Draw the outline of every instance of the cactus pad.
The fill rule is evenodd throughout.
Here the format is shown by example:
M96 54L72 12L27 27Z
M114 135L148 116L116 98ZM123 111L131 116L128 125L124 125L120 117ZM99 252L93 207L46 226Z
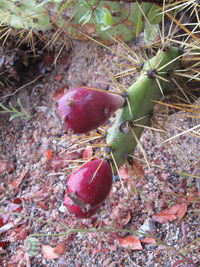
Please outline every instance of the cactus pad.
M79 2L73 5L67 6L61 13L59 11L65 1L59 4L54 1L37 1L33 0L21 1L9 0L11 1L3 0L0 3L0 25L8 25L13 28L30 30L43 31L55 28L61 28L69 36L75 39L83 40L87 40L87 37L82 34L82 33L107 44L113 43L113 38L114 38L120 41L129 41L135 38L139 32L143 29L143 16L148 14L153 5L149 3L144 3L140 5L137 3L112 2L106 1L100 1L97 6L99 10L106 8L112 16L112 24L104 31L97 22L96 18L93 14L86 24L80 22L81 19L88 10L86 6L80 6Z
M116 165L119 167L125 162L127 155L134 152L144 128L143 126L148 126L150 123L151 116L155 102L161 98L162 94L161 87L164 92L173 84L170 81L170 73L174 70L179 67L180 61L180 56L179 51L176 47L166 48L166 51L158 51L157 55L145 62L140 75L136 82L130 86L127 90L129 105L124 106L119 113L113 126L108 131L106 140L109 147L111 148ZM134 122L140 125L134 125ZM156 78L157 74L160 78Z

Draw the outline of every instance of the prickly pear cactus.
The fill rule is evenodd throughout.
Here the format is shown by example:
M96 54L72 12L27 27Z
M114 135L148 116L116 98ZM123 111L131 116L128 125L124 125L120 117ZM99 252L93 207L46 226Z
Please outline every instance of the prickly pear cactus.
M180 53L178 48L170 47L163 51L158 51L157 55L146 62L140 72L141 73L136 82L131 85L127 90L127 104L123 107L118 115L114 124L108 131L106 141L111 150L116 166L119 167L124 163L130 153L133 153L138 143L140 137L145 126L149 126L155 102L159 100L169 87L172 86L170 74L180 66Z
M0 3L0 25L4 24L14 28L21 29L45 30L49 29L53 26L52 25L50 20L49 11L44 4L41 5L37 3L37 1L30 0L24 1L18 1L12 0L8 1L6 0L2 0Z
M108 44L113 41L112 37L117 40L126 42L131 40L135 38L138 33L143 29L142 22L142 18L143 16L140 9L141 7L145 15L148 13L152 5L148 3L142 4L140 8L138 3L131 3L129 4L121 2L116 2L100 1L98 8L100 10L105 8L109 11L112 16L112 23L108 29L102 30L101 26L97 22L95 16L91 16L91 18L88 22L81 26L79 22L83 16L87 11L86 7L80 8L78 3L73 9L75 14L73 18L71 19L66 27L66 33L74 38L82 40L87 38L82 33L90 36L95 39L102 41Z
M14 28L40 31L44 31L53 28L61 28L69 36L76 39L83 40L87 39L86 35L92 36L91 37L107 44L113 43L113 38L122 41L129 41L136 37L139 32L143 29L143 17L148 15L148 14L152 8L152 4L148 3L139 4L137 3L128 3L118 2L100 1L99 3L95 0L91 3L93 5L87 6L80 1L75 4L70 4L60 12L59 12L66 1L39 1L33 0L21 1L9 0L11 1L1 0L0 5L0 25L8 25ZM102 29L102 23L106 24L104 23L108 20L108 25ZM95 7L93 11L90 10L93 6ZM106 11L102 15L102 10Z

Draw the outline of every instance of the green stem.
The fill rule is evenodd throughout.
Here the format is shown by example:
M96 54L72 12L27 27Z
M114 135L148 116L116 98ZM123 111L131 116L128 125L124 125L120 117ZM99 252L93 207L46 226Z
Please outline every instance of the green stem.
M29 235L28 239L29 238L34 237L59 237L68 235L74 233L95 233L100 232L98 233L105 232L118 232L131 233L135 235L142 235L147 237L151 237L155 239L156 240L156 244L154 245L160 245L165 246L168 251L171 251L175 254L173 255L178 255L188 260L188 258L186 257L173 247L160 239L152 235L142 231L133 230L127 229L109 228L104 228L100 229L94 228L86 229L76 228L74 229L70 229L69 231L60 233L56 233L50 234L40 233Z
M0 210L0 214L7 214L16 216L20 217L24 219L36 221L42 223L48 224L56 227L61 227L65 229L69 229L69 228L62 224L59 224L48 219L48 220L36 218L31 216L24 215L20 213L3 210Z
M180 64L180 54L178 48L172 47L165 50L167 51L158 51L157 55L145 62L140 75L136 82L129 87L127 91L127 104L123 107L119 113L113 126L108 131L106 140L108 145L111 149L113 157L117 167L120 167L125 161L130 153L133 153L138 143L144 127L150 124L151 117L156 100L157 102L162 96L162 94L166 95L167 90L173 85L170 78L171 74Z
M104 229L100 229L94 228L86 229L76 228L74 229L70 229L69 231L58 233L48 234L42 233L38 233L32 234L28 237L36 237L51 236L58 237L68 235L74 233L84 233L101 232L127 232L127 233L131 232L135 234L143 234L143 232L133 230L123 229L112 228Z
M68 229L66 232L45 234L46 233L35 233L28 236L28 238L35 237L59 237L68 235L74 233L83 233L102 232L120 232L131 233L137 235L143 235L147 237L151 237L155 239L156 241L156 245L162 245L166 247L169 251L173 251L175 255L179 255L184 258L186 258L186 257L173 247L169 245L165 242L158 238L148 233L141 231L134 230L128 229L110 228L106 228L96 229L98 228L82 229L80 228L70 229L62 224L55 223L51 221L32 217L33 216L27 216L20 213L12 212L1 210L0 209L0 214L6 214L15 215L22 218L27 219L28 219L44 223L59 227ZM191 245L192 243L188 244Z

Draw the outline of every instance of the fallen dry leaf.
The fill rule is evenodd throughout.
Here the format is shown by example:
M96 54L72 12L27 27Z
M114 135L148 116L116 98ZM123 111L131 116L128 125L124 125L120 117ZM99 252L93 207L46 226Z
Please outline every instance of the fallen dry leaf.
M3 173L7 171L7 172L11 172L14 170L14 166L13 163L12 163L7 160L0 160L0 173Z
M139 179L140 177L140 179L144 177L144 171L141 164L137 161L134 160L132 166L129 166L132 167L134 175L136 175ZM129 179L130 177L131 176L129 167L127 165L128 164L124 164L119 170L119 175L121 178L125 180L125 179Z
M52 150L46 150L45 154L47 159L50 159L48 160L52 159L53 155L53 154Z
M55 253L55 248L52 247L48 245L42 245L42 253L45 259L53 260L54 259L59 258L59 255L56 251Z
M143 249L140 241L137 237L133 236L129 236L122 238L118 238L119 243L122 247L133 250L141 250Z
M16 197L13 201L14 204L22 205L23 203L22 199L18 197Z
M57 100L64 94L65 90L67 90L68 88L68 86L65 86L63 87L62 87L55 91L55 92L52 98L54 98L52 99L56 101Z
M130 177L130 171L128 167L127 167L125 163L119 170L119 175L122 179L126 180L124 179L129 179Z
M11 204L10 202L7 206L7 210L10 212L21 212L22 208L23 208L22 204L22 200L19 198L15 198ZM9 215L11 214L6 214L6 210L5 209L5 214L2 214L0 217L0 227L4 226L9 220L11 216Z
M40 208L44 210L48 210L49 208L48 203L47 205L47 201L39 201L37 204Z
M53 52L45 55L44 54L43 60L42 60L45 65L48 65L53 64L55 56Z
M27 169L23 171L20 177L16 180L12 182L12 186L16 189L18 188L24 178L25 178L29 171L29 169Z
M89 146L85 148L83 152L83 156L81 156L85 159L91 158L93 155L93 148Z
M124 218L117 221L119 221L121 225L127 225L129 222L131 218L131 213L132 212L128 211L127 216Z
M10 215L6 214L2 214L0 218L0 227L4 226L8 221Z
M181 204L175 204L173 205L169 208L165 209L159 213L154 215L153 218L153 220L159 223L163 224L169 221L170 222L171 222L177 219L182 219L186 213L187 211L187 204L183 203Z
M162 211L163 213L167 214L171 213L172 214L176 214L178 211L180 207L180 204L175 204L171 206L169 207L171 208L168 208Z
M185 215L187 211L187 204L186 203L182 203L181 205L180 203L180 209L178 211L178 218L181 220Z
M55 252L60 255L63 255L65 253L66 247L64 243L61 243L59 244L55 247L54 252Z
M5 248L10 242L6 240L7 241L0 241L0 247Z
M64 77L60 74L59 73L56 77L56 79L59 83L63 78Z
M11 235L14 236L15 236L15 240L25 240L29 234L30 232L30 231L29 227L25 224L21 225L16 226L14 230L13 230Z
M155 214L153 217L154 221L158 222L159 223L163 224L169 221L170 222L171 222L177 219L176 215L172 214L162 214L162 212L158 214Z
M7 207L8 211L13 212L21 212L21 211L23 208L23 203L21 199L22 198L15 198L12 203L9 203Z
M141 239L142 244L143 243L148 244L152 244L156 243L156 240L154 238L150 237L145 237L147 238Z
M42 189L36 192L33 192L31 196L32 196L32 200L36 203L41 202L39 201L43 201L48 198L49 198L51 190L51 188L49 187L43 187L45 188L40 188Z
M134 160L132 165L133 169L134 172L137 177L141 179L142 178L144 177L144 171L142 166L141 163L135 160Z
M7 162L8 161L4 160L0 162L0 173L4 173L7 169Z
M72 152L70 153L63 153L48 160L47 163L50 166L55 169L59 168L63 168L67 167L70 162L70 160L72 160L80 158L80 154L77 152Z
M8 203L7 208L8 211L11 212L21 212L23 208L22 202L21 198L16 198L12 201L14 202ZM2 214L0 217L0 227L4 226L6 227L1 229L6 229L10 227L8 222L11 221L13 221L13 216L10 216L12 215L6 213L6 209L5 212L5 214Z

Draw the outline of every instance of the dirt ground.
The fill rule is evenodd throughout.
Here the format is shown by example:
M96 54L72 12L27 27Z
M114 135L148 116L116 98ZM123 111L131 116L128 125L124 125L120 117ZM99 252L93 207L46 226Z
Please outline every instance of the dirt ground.
M157 132L146 129L142 136L142 144L150 164L150 169L146 164L142 152L139 148L134 155L134 163L135 173L131 175L124 166L121 170L122 184L116 176L113 182L113 188L109 198L98 214L88 219L78 219L71 215L63 204L63 195L65 191L65 182L68 174L85 159L96 153L98 149L89 147L93 143L79 144L77 139L65 134L62 125L55 112L55 99L63 90L80 85L96 86L103 89L114 88L109 86L110 78L103 65L114 68L116 62L123 62L109 51L92 43L84 43L77 41L73 41L73 48L69 51L63 51L54 66L44 61L37 75L27 81L32 83L20 89L8 99L5 95L12 93L8 91L1 95L1 100L7 105L9 100L15 105L18 97L27 112L32 115L30 120L20 117L9 121L9 114L0 115L0 195L1 211L18 212L18 216L10 215L5 218L5 214L0 216L0 250L1 266L55 266L80 267L103 266L116 267L120 266L143 267L200 266L198 241L200 237L199 226L199 194L200 188L198 179L192 178L198 169L200 145L198 128L193 131L175 138L168 142L163 141L167 139ZM30 256L27 252L24 242L29 234L56 234L65 232L67 228L96 229L114 228L131 230L128 232L111 232L73 233L61 236L39 236L40 247L36 256ZM180 133L180 129L187 129L200 125L200 119L189 116L182 112L177 112L160 123L165 125L166 136L170 137ZM155 219L155 215L172 206L177 210L171 214L168 210L166 221L159 222ZM139 235L131 231L143 229L151 235L148 240L146 235ZM123 81L125 85L130 85L131 75ZM115 49L120 53L121 47L115 44Z

